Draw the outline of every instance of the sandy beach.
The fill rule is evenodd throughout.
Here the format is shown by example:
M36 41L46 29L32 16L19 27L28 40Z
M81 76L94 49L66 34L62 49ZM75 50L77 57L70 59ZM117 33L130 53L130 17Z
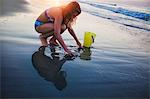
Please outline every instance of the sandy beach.
M1 53L0 51L1 59L1 98L71 98L95 98L99 99L104 98L117 99L148 99L149 95L150 51L150 36L149 29L150 22L130 16L125 15L106 10L113 5L103 3L116 3L119 7L123 5L128 5L128 7L122 6L127 9L130 6L137 5L134 8L134 12L137 9L144 12L141 13L149 12L147 9L148 6L146 2L150 2L146 0L140 0L137 2L136 0L129 1L129 0L123 2L114 0L107 0L108 2L101 0L99 4L103 4L102 8L93 7L93 5L90 5L81 0L79 2L83 11L77 19L76 23L73 27L79 39L83 43L84 37L84 33L88 31L96 33L96 37L95 41L90 50L86 50L91 60L85 60L80 57L77 57L73 60L66 60L62 58L58 58L50 56L49 48L46 48L45 55L41 54L38 50L41 44L38 38L39 34L34 30L34 23L39 14L47 8L58 5L57 3L52 0L25 0L2 0L2 4L0 16L0 35ZM66 30L62 35L62 36L68 46L69 45L76 46L75 42ZM70 0L62 0L63 4ZM98 11L95 15L94 11ZM141 9L137 7L139 5ZM138 2L143 2L142 4ZM116 9L116 6L113 8Z

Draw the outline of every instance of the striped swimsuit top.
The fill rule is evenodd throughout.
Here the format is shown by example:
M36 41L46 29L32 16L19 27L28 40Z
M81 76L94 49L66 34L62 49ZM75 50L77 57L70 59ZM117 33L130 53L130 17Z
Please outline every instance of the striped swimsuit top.
M47 18L49 22L54 23L54 20L56 20L48 15L48 10L45 10L45 15Z

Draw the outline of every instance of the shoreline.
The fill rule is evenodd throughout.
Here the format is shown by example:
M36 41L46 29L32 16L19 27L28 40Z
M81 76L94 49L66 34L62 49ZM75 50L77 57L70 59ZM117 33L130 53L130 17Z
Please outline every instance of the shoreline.
M142 7L145 8L143 7L149 8L150 6L150 1L146 0L127 0L123 1L119 0L96 0L103 3L114 3L120 5L128 6L137 7Z

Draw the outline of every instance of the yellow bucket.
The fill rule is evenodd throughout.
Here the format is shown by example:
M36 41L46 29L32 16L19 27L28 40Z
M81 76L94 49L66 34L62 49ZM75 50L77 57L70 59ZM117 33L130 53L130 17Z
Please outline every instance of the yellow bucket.
M94 43L94 40L96 36L96 34L91 32L85 32L84 39L84 41L83 46L86 47L91 47L92 43Z

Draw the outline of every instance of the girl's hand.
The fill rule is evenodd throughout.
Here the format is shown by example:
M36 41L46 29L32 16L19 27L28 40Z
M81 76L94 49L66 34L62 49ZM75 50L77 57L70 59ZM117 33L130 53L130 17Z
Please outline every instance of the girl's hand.
M83 47L79 41L77 44L79 46L78 51L81 52L79 51L83 50Z
M78 48L83 48L80 42L77 42L77 45L80 47Z
M69 50L65 51L67 52L67 55L71 56L71 57L75 55Z

